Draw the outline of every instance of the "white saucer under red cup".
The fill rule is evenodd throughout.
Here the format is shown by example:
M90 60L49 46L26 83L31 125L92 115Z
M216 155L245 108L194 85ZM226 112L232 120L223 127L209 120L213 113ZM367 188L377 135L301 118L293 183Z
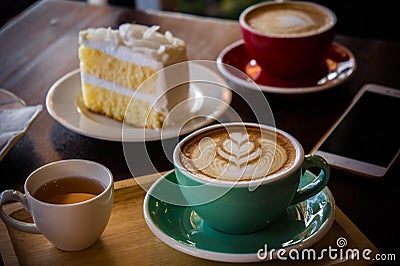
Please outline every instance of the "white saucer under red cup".
M222 50L217 59L218 67L220 71L226 79L240 86L255 89L254 82L263 91L267 92L284 94L309 93L328 89L338 85L349 79L356 69L356 61L354 56L351 51L341 44L334 42L329 49L325 61L325 65L318 71L309 75L290 79L277 78L270 75L260 67L257 63L248 53L242 39L233 43Z

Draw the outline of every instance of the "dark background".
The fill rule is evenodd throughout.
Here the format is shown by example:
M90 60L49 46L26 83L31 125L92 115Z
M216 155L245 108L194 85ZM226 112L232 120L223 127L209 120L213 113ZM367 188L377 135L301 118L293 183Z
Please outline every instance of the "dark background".
M336 14L338 18L337 33L362 37L383 39L400 40L400 35L399 24L397 20L398 12L397 6L395 7L397 1L387 0L382 1L338 0L314 0L314 2L321 4L333 10ZM262 0L198 0L194 1L190 0L161 0L161 10L175 11L199 15L231 19L238 19L239 14L244 8ZM38 0L0 0L0 25L3 25ZM109 4L113 5L129 7L135 7L135 0L109 0ZM73 1L85 1L83 0L70 0Z

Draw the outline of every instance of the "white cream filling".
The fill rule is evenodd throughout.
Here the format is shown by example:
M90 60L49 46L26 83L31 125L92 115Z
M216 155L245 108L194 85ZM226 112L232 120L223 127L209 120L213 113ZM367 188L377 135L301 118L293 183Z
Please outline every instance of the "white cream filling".
M146 102L155 106L152 106L155 110L160 111L165 111L167 106L167 100L165 96L162 96L151 94L141 92L140 89L133 91L125 87L116 85L116 84L100 79L99 78L81 71L81 78L84 83L104 88L104 89L119 93L124 95L130 97Z
M135 49L128 47L122 46L118 46L114 47L103 43L104 42L92 41L86 41L85 46L96 49L104 53L112 56L120 60L150 67L157 71L163 69L163 64L160 62L150 57L144 51L149 48L144 47L140 47ZM141 50L140 53L137 51Z

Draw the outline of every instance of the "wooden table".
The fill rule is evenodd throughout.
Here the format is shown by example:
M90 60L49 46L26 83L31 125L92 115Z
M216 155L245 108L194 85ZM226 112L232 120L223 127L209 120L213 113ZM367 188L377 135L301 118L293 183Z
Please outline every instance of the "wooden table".
M132 179L126 179L115 182L115 192L113 208L109 223L100 238L94 245L87 249L75 252L64 252L56 248L42 235L21 232L0 223L0 251L6 265L71 265L164 265L223 265L222 262L195 257L174 249L170 245L175 243L168 245L155 236L146 224L143 212L143 207L145 191L141 185L151 183L161 176L157 173ZM316 259L305 260L301 261L301 265L336 265L344 262L353 265L368 265L374 262L361 256L364 250L372 252L367 254L368 258L373 258L380 253L376 248L342 212L337 207L335 219L328 232L316 243L310 248L316 252ZM331 256L321 250L332 248L337 248L337 242L339 238L345 239L346 245L342 250L345 255L347 249L360 250L359 259L352 259L343 254L341 259L340 251L334 251ZM23 221L30 221L31 219L28 213L23 209L19 203L14 203L6 205L4 210L16 219ZM273 265L281 265L289 263L293 265L298 265L300 261L295 259L291 261L280 260L268 261L264 264ZM255 265L259 265L261 261L256 260Z
M238 22L234 21L198 17L174 13L135 10L105 6L93 6L78 2L62 1L41 1L0 29L0 87L5 88L25 100L28 105L41 104L45 107L45 98L48 90L55 81L68 72L78 68L78 31L89 27L106 26L115 27L124 22L133 22L149 25L161 25L161 31L171 30L176 36L186 40L189 60L203 59L214 60L225 46L241 38ZM274 115L277 127L289 132L299 140L306 151L310 151L325 132L346 108L354 94L366 83L376 83L400 89L400 42L374 39L357 38L337 34L335 41L345 46L353 52L357 60L358 67L356 72L348 81L337 87L323 92L303 95L277 95L265 93ZM65 128L51 118L45 109L39 116L26 135L11 150L0 163L0 190L11 188L22 189L24 180L33 170L46 163L61 159L80 158L96 161L105 165L112 171L116 180L126 179L132 176L126 164L121 143L94 139L79 135ZM333 169L329 186L339 207L378 248L382 252L394 252L398 246L399 227L393 216L399 205L396 182L400 172L400 165L398 160L383 181L374 181ZM145 144L147 150L157 171L164 171L173 168L163 152L160 141L152 141ZM246 121L254 121L249 110L241 106L241 100L233 98L232 105ZM155 169L139 162L134 176L149 174Z

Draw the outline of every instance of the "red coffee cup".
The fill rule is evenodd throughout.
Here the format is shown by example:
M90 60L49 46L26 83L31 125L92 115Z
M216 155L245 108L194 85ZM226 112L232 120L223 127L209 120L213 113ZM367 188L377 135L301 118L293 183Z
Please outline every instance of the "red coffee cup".
M312 75L316 73L323 73L325 65L324 61L329 48L332 44L335 32L337 18L333 11L321 5L309 2L292 1L280 2L269 1L253 5L247 8L241 13L239 21L245 45L248 52L262 69L270 76L281 78L298 78L305 75Z

